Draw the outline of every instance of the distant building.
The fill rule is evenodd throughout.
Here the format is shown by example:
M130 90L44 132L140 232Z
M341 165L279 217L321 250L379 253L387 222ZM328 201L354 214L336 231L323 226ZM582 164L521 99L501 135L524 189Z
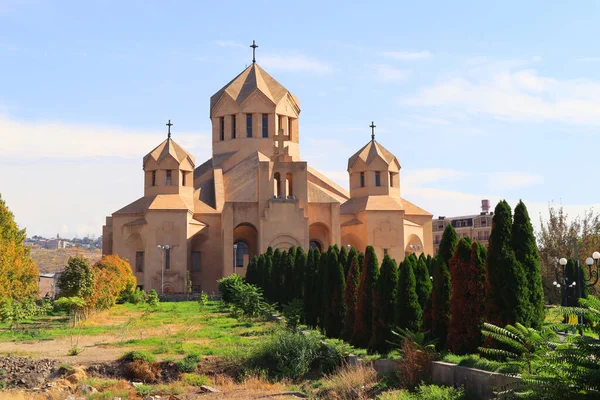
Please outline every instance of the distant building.
M40 293L40 297L45 297L47 296L51 298L55 298L57 291L56 284L60 273L40 273L38 283Z
M48 249L53 249L51 250L58 249L62 249L66 248L66 242L62 240L58 239L51 239L47 241L45 247Z
M457 233L459 239L463 237L471 237L472 240L480 242L487 247L492 225L493 212L490 212L490 201L485 199L481 201L481 212L477 214L465 216L449 217L441 216L434 220L432 225L433 231L433 242L435 255L437 255L443 232L448 224L452 224Z

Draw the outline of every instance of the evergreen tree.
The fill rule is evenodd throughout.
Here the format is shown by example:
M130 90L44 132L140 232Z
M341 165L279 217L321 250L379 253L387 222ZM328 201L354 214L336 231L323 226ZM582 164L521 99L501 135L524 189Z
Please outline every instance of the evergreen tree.
M338 259L341 264L343 268L343 274L344 278L346 278L348 269L347 271L348 261L348 254L347 247L342 245L338 255Z
M344 274L347 278L350 268L351 268L354 257L358 255L358 253L356 249L352 246L351 247L348 253L346 263L344 266Z
M566 283L564 288L561 287L561 289L566 291L566 306L573 307L577 306L578 300L578 292L579 288L577 286L577 277L575 259L569 258L565 267L565 271ZM575 281L576 285L572 286Z
M259 278L258 265L258 258L256 255L249 263L247 267L245 278L245 281L250 284L258 286L259 282L258 283Z
M417 295L419 299L419 303L422 309L424 310L427 303L430 298L432 289L432 283L430 277L429 271L427 267L427 263L426 258L422 253L418 260L415 270L416 287Z
M294 264L294 282L295 282L293 295L292 298L303 300L304 298L304 289L305 277L307 261L307 256L302 247L298 247L296 251L296 256Z
M317 284L318 275L318 266L320 257L320 253L318 249L309 248L305 277L305 291L306 295L304 298L304 306L306 322L309 327L316 327L318 322L320 306L319 308L318 283Z
M427 255L426 262L427 267L429 272L430 277L432 277L434 274L434 263L435 259L430 255Z
M413 265L415 260L409 256L401 263L398 272L398 291L396 307L396 325L400 328L409 330L413 332L417 332L421 326L422 318L422 311L416 289L416 282Z
M435 273L433 283L431 315L431 333L433 338L438 339L438 349L446 349L446 342L450 320L450 304L451 288L450 273L444 260L440 258L436 260Z
M339 255L336 247L330 247L327 256L327 287L326 291L327 295L324 299L327 305L325 324L326 333L329 337L336 338L340 337L343 327L343 320L345 312L345 306L343 298L345 287L345 279L343 273L343 267L339 260Z
M437 258L440 259L448 266L451 259L453 255L458 242L458 236L455 231L451 224L448 224L445 229L443 233L442 238L440 242Z
M511 245L512 227L512 218L510 206L504 200L499 202L495 209L492 228L489 240L489 247L487 263L485 309L485 321L498 326L513 325L517 322L525 324L528 320L529 293L523 266L517 261Z
M375 286L373 298L373 305L372 336L369 345L369 350L375 352L384 353L389 350L389 341L393 340L392 333L392 327L395 321L395 312L398 287L398 267L393 259L385 254L381 267L379 276Z
M373 290L379 276L379 272L378 261L373 246L368 245L364 259L364 266L361 272L361 278L358 290L358 296L356 309L355 322L352 342L355 346L364 348L368 346L372 333L373 297Z
M358 255L358 272L359 276L361 275L363 270L364 270L365 260L365 253L361 252Z
M351 252L348 254L353 257L350 261L350 268L347 275L344 297L344 301L346 309L346 313L344 319L344 323L343 336L346 341L351 341L354 328L358 288L360 280L357 251Z
M481 331L483 320L483 304L485 293L485 248L479 243L471 243L470 237L460 239L454 256L451 260L450 269L452 293L450 302L451 318L448 332L447 345L448 349L456 354L470 354L476 352L481 343Z
M271 282L271 300L272 302L281 304L281 300L280 296L281 292L281 288L283 283L283 263L284 253L281 252L280 249L275 249L272 259Z
M273 288L272 280L273 258L273 254L269 255L268 251L264 256L264 260L263 283L263 287L265 299L266 299L270 302L273 302L272 288Z
M327 301L328 275L328 252L323 252L320 254L318 272L318 279L317 277L315 288L318 295L319 319L318 326L323 332L326 328Z
M265 290L264 282L265 280L266 256L265 254L261 254L258 258L256 271L257 271L256 281L257 281L256 285L262 289L264 294Z
M521 200L515 209L511 240L516 259L522 266L524 270L529 295L528 314L529 318L524 325L530 325L535 328L541 327L545 318L544 298L540 262L540 258L535 235L533 229L525 204Z
M282 261L283 266L282 270L283 274L283 283L280 290L280 301L281 305L285 305L289 303L293 298L295 282L294 281L295 248L292 246L288 251L284 253Z

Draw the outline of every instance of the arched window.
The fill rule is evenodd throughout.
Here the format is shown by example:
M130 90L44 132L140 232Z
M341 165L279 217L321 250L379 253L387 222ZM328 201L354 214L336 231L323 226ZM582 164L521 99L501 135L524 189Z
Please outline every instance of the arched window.
M237 267L243 267L244 265L244 255L248 254L249 252L248 244L244 241L240 240L235 243L236 246L237 244L237 249L234 249L235 265Z
M281 177L279 172L278 172L274 174L274 194L277 198L278 197L282 196L281 191Z
M286 176L286 188L285 186L286 194L286 198L293 196L293 192L292 175L291 173L287 173Z
M322 250L321 245L321 243L317 241L310 241L309 246L311 247L309 248L318 249L320 251Z

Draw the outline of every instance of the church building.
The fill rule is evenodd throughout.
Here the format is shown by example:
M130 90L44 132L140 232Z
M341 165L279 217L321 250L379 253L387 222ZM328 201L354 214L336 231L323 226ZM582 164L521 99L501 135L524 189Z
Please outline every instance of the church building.
M313 247L326 251L329 245L353 246L360 251L373 244L380 262L386 253L399 262L408 254L433 254L432 215L401 197L400 163L397 157L376 141L374 137L348 159L349 192L307 164L300 156L300 101L253 60L252 64L210 98L210 117L212 124L212 158L197 166L194 157L171 138L169 121L169 137L143 157L144 192L142 197L107 217L103 232L103 254L116 254L129 260L140 287L147 291L154 289L159 293L185 293L188 275L194 292L204 291L210 293L217 290L217 280L234 272L243 276L251 258L266 251L268 247L286 249L292 246Z

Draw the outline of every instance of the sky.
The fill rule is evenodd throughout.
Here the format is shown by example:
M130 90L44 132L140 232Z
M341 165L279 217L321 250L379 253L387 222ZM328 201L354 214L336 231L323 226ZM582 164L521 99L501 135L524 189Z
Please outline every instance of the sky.
M194 155L198 166L211 156L209 98L251 62L251 42L257 40L257 63L300 99L300 157L344 187L348 187L347 159L370 140L370 123L375 120L377 140L401 160L401 195L439 217L479 213L481 199L507 199L513 207L522 198L537 226L550 204L563 205L572 217L600 204L597 157L600 140L600 24L600 3L552 1L375 1L371 2L187 1L98 1L0 0L0 193L28 235L99 236L106 216L143 195L142 157L165 139L165 123L171 118L173 138Z

